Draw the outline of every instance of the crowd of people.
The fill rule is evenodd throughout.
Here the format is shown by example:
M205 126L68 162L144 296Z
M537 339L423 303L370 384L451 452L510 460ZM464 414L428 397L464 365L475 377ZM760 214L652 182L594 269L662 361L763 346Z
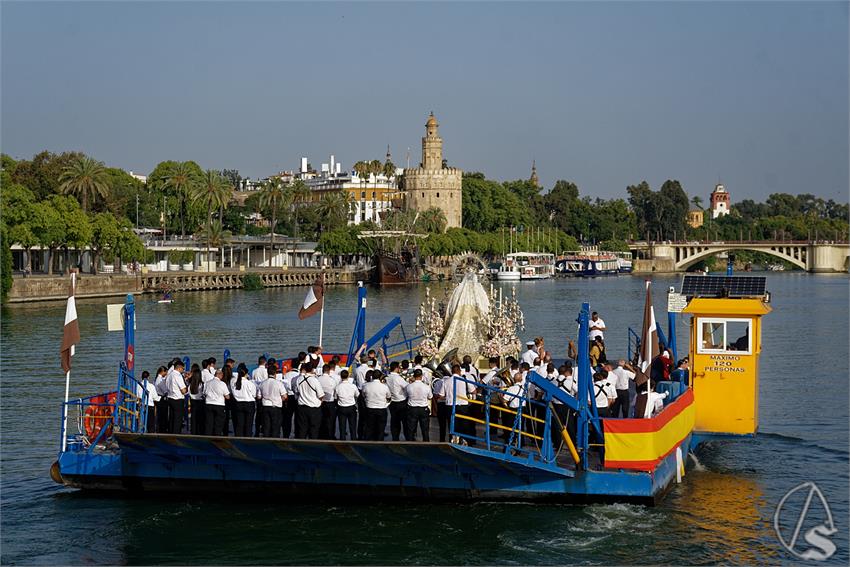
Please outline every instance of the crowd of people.
M526 416L519 424L524 432L536 432L546 411L541 392L527 381L532 371L548 379L554 386L575 397L577 393L576 349L570 341L567 360L556 367L540 336L526 344L526 351L518 358L508 357L504 365L499 358L489 358L487 371L479 371L470 355L450 361L445 369L436 372L424 364L421 354L410 360L389 361L381 349L367 349L365 344L355 353L351 367L342 366L339 356L323 357L321 347L313 346L287 362L261 356L253 369L228 357L220 367L213 356L189 368L178 358L158 368L154 377L143 371L141 387L147 390L148 432L225 436L352 440L430 441L430 417L436 416L439 441L446 441L453 405L455 409L454 429L468 444L475 444L478 422L482 420L485 406L490 408L491 437L506 442L513 430L518 411ZM600 417L608 418L653 416L663 408L664 395L654 392L654 382L674 377L687 382L687 358L673 371L667 350L652 364L649 378L623 359L615 365L608 362L604 342L605 323L594 312L591 319L590 348L595 403ZM553 401L554 418L574 435L575 418L560 401Z

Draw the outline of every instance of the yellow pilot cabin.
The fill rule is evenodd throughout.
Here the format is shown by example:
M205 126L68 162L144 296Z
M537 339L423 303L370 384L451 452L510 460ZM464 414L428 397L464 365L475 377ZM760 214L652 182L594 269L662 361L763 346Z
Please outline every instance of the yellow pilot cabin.
M761 317L772 310L767 303L768 294L758 297L693 297L682 312L692 314L690 340L691 379L695 401L695 432L747 435L755 434L758 427L758 360L761 349Z

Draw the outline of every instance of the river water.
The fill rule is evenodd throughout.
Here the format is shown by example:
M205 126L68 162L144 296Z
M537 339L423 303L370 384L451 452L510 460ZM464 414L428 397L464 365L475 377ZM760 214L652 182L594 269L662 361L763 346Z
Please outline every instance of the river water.
M657 508L621 504L584 506L488 503L461 504L393 503L347 505L322 502L311 505L262 500L240 501L220 495L189 499L88 496L52 483L47 472L58 451L60 406L65 382L57 361L65 306L54 302L3 308L0 371L1 478L0 560L4 564L521 564L689 564L785 562L794 560L781 546L773 530L773 513L784 494L804 481L816 482L830 506L838 532L830 538L837 549L829 562L848 563L848 302L848 277L787 273L768 275L773 311L764 318L760 386L760 433L755 439L711 444L690 460L687 476ZM178 294L174 305L158 305L149 295L137 298L137 369L153 369L176 354L196 361L229 348L237 360L253 361L259 353L291 354L317 341L318 317L300 323L295 315L305 292L304 288ZM604 279L521 282L515 286L528 323L524 337L543 335L550 350L565 351L565 336L574 336L580 301L588 301L606 322L609 359L625 353L628 326L639 328L643 305L643 280L634 276ZM71 397L113 390L123 334L106 332L105 300L79 300L78 309L82 337L72 372ZM398 313L411 334L424 285L381 290L370 288L367 331L373 332ZM324 342L328 351L346 351L355 313L355 288L328 288ZM667 286L678 285L679 277L656 277L653 283L656 309L663 313ZM679 315L679 345L687 345L685 318ZM440 284L432 284L432 293L442 295Z

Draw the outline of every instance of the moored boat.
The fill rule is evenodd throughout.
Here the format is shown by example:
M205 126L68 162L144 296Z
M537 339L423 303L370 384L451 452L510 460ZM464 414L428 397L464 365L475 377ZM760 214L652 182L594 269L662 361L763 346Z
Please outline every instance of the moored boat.
M506 281L529 280L547 279L553 276L555 272L554 254L545 253L521 252L514 252L506 255L505 261L496 273L496 279Z
M620 268L619 259L611 253L600 253L598 254L573 254L567 255L557 260L555 264L555 269L557 273L564 275L568 275L584 277L592 277L614 275L620 274Z

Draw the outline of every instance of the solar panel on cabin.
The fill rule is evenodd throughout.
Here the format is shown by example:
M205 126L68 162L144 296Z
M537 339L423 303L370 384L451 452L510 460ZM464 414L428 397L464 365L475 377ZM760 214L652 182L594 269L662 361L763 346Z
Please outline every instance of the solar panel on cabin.
M723 296L734 297L755 297L764 296L766 289L766 278L762 276L722 276L700 275L684 275L680 292L687 297L719 297Z

